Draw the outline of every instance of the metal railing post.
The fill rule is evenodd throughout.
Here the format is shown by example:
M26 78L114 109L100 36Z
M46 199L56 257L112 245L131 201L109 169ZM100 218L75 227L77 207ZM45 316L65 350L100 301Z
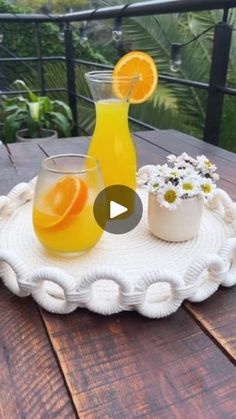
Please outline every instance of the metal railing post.
M76 92L75 73L74 57L73 40L73 36L71 28L67 22L64 32L65 36L65 53L66 63L67 81L68 101L71 108L72 114L73 116L74 126L72 130L72 135L74 136L78 135L78 128L77 130L78 125L77 104Z
M38 24L36 24L35 31L35 38L37 54L38 62L38 69L40 85L41 94L44 96L45 94L45 80L44 69L44 65L42 57L42 52L41 35L40 30Z
M230 51L232 32L231 26L225 22L218 23L215 28L214 40L211 65L209 85L209 91L208 95L204 134L204 140L212 144L218 145L219 143L224 101L224 93L218 89L218 87L225 88L226 82Z

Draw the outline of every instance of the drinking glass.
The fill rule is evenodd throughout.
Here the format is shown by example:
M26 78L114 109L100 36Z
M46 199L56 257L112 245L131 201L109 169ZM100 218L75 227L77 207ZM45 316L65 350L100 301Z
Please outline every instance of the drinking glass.
M33 225L35 233L40 242L49 251L64 256L72 256L77 255L89 250L97 243L101 236L103 231L96 222L93 212L93 205L96 198L99 193L104 187L100 166L97 160L93 157L87 155L71 154L63 154L54 156L47 158L43 161L36 185L33 203Z

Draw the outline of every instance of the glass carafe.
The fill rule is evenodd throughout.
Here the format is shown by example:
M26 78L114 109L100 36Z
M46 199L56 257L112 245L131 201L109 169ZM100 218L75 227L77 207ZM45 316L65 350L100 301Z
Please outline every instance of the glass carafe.
M132 138L129 130L128 121L129 99L138 77L113 77L111 71L95 71L84 74L90 88L95 103L96 113L96 124L88 152L88 154L96 158L100 163L103 175L104 181L106 187L113 185L124 185L134 189L136 188L136 153Z

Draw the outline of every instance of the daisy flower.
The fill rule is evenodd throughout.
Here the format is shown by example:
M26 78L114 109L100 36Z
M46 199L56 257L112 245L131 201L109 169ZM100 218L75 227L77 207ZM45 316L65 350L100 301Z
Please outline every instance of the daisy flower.
M172 169L165 163L164 165L158 165L157 168L157 173L161 176L165 177L169 176L170 173Z
M176 179L181 177L181 170L175 167L170 171L170 172L169 174L171 178L172 178Z
M185 153L182 153L179 157L180 160L183 160L187 162L194 163L195 161L195 159L191 157L191 156L184 152Z
M196 160L197 162L197 168L201 170L204 174L205 171L206 173L209 172L211 173L216 171L217 167L204 155L200 155L202 156L197 156Z
M212 175L211 173L211 178L214 182L215 181L219 180L220 177L219 176L217 173L213 173Z
M183 169L178 169L179 171L180 177L183 178L188 177L188 178L192 177L190 178L195 178L197 175L197 173L194 167L190 166L191 167L187 167Z
M183 168L192 167L194 165L195 161L195 159L194 159L186 153L185 152L178 156L175 163L175 166L179 168Z
M180 192L179 188L175 186L171 183L170 182L163 186L163 187L160 191L157 197L158 200L161 206L165 207L171 210L175 210L177 207L181 202L180 196Z
M216 189L216 185L214 184L210 178L203 178L200 183L200 189L202 194L205 199L209 200L213 198Z
M165 180L164 178L159 176L158 174L154 173L153 173L147 184L148 186L149 192L155 193L164 186L165 182Z
M177 158L178 157L173 154L167 156L167 161L170 163L176 163L177 159Z
M160 205L172 210L176 209L182 200L189 199L197 195L202 197L206 200L212 200L216 188L215 181L220 178L216 172L216 166L204 155L199 156L195 159L190 156L186 153L182 153L180 156L170 155L167 158L168 164L158 165L154 166L150 165L145 166L138 171L138 185L148 190L148 192L154 194Z
M149 180L156 167L157 166L151 165L146 165L139 169L137 175L137 184L140 186L145 186Z
M189 177L189 178L187 177L181 180L180 187L182 190L183 194L187 194L189 198L190 197L198 195L200 192L200 187L199 189L200 183L199 179L195 177L193 178Z

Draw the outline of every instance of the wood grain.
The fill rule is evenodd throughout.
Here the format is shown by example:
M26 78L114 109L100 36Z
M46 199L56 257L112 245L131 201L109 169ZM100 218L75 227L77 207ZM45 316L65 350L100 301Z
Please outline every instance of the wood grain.
M236 366L236 302L236 287L234 287L229 289L221 288L209 299L199 304L193 304L189 302L185 303L186 308L192 313L193 317L197 319L205 330L213 337L221 348L230 355L232 361Z
M25 418L29 419L42 418L73 418L77 417L69 394L65 385L64 379L57 364L50 342L36 304L30 299L20 299L12 295L3 285L0 280L0 391L0 418L5 419ZM0 186L0 194L6 194L17 182L26 181L37 174L42 158L45 157L36 144L28 144L21 147L17 144L10 145L8 151L4 146L0 146L0 167L1 171Z
M21 299L14 296L0 283L0 378L0 418L5 419L14 419L25 418L29 419L44 418L75 418L74 408L65 385L50 344L35 303L29 298Z
M187 304L185 309L179 309L177 313L163 320L153 321L144 318L135 313L124 313L109 317L98 316L85 310L79 310L71 315L63 316L52 315L41 310L42 317L68 387L80 418L123 418L197 418L233 418L236 410L235 394L236 386L236 370L226 355L235 357L235 292L231 290L221 290L204 303L196 305ZM35 175L39 168L41 160L47 155L63 153L87 153L88 139L74 139L68 140L40 141L39 145L31 143L27 145L12 144L7 152L0 153L0 168L5 167L5 175L0 180L0 192L5 193L7 183L8 190L18 181L28 180ZM31 300L16 299L4 288L2 292L7 294L12 312L12 328L16 327L19 332L14 346L8 334L5 338L9 344L3 356L17 358L16 351L21 355L20 339L22 335L21 323L27 326L32 336L31 323L35 323L39 339L48 344L47 335L42 338L41 331L42 326L40 318L31 312L35 306ZM19 388L24 388L24 393L33 400L33 406L38 405L34 398L41 394L41 390L35 390L35 395L25 389L24 378L27 368L27 363L23 357L21 368L25 374L15 373L18 385L16 392L9 371L9 367L3 366L4 388L0 388L0 402L9 405L9 411L14 417L26 417L19 407L22 396ZM163 163L167 154L175 152L168 147L157 145L155 136L147 138L145 133L138 133L135 137L139 165ZM234 176L232 168L234 161L232 156L224 155L220 164L223 177L223 185L227 185L231 195L236 197ZM63 395L59 389L59 396L64 404L61 412L53 416L46 410L40 417L75 417L65 388ZM50 393L54 401L54 387L48 388L46 378L50 377L50 372L48 377L41 379L47 390L44 396L50 402L42 400L43 407L51 402ZM47 351L49 360L55 369L60 388L62 379L50 347ZM174 142L179 144L179 153L183 149L191 154L186 145L189 138L184 143L172 133ZM25 339L33 354L32 344L27 334ZM36 359L35 371L43 373ZM10 310L7 305L3 311L9 316ZM224 353L216 346L215 341L224 348ZM218 150L214 149L214 154L221 160ZM5 296L0 294L0 302L5 301ZM39 417L32 406L34 416ZM18 324L15 317L17 313L19 320ZM14 399L16 394L20 401ZM224 170L230 161L230 166Z
M234 153L227 152L227 160L225 156L224 150L222 150L222 157L220 157L221 149L214 147L212 152L211 149L211 145L199 140L195 142L194 138L181 133L170 131L149 131L136 134L141 138L158 147L158 151L160 148L166 155L171 154L180 154L185 151L194 157L201 154L205 154L217 165L219 174L221 178L219 182L220 187L228 191L232 198L236 200L236 158ZM182 142L182 135L185 140ZM217 148L218 153L215 152ZM187 136L188 141L186 141Z
M198 139L190 135L174 130L165 130L174 138L179 139L182 143L186 143L188 145L193 145L200 148L204 154L208 154L209 151L212 155L214 155L218 156L222 159L231 161L235 163L236 163L236 154L227 150L221 148L215 145L213 145Z
M157 321L144 318L135 313L124 313L107 317L96 315L80 308L76 313L60 318L45 312L44 318L55 350L58 356L80 418L98 419L103 418L189 418L222 418L232 417L236 409L235 397L236 383L236 369L190 317L181 309L169 318Z
M6 147L2 145L0 145L0 172L1 190L1 194L5 194L9 192L9 191L14 185L17 181L18 175L16 168L13 165Z
M17 171L18 177L18 182L23 181L28 181L34 177L38 174L40 169L42 160L46 157L45 153L41 150L36 142L25 142L22 147L19 143L9 144L8 147L10 157Z
M169 154L169 150L164 150L161 148L157 147L155 143L151 143L148 141L143 141L139 135L134 136L138 157L139 166L149 163L151 164L160 163L164 162L167 154ZM58 152L83 152L83 153L87 151L88 142L84 139L79 141L74 139L70 142L71 144L69 147L67 143L61 142L57 144L53 143L43 144L43 148L49 156ZM103 415L107 412L108 406L106 406L104 411L100 410L101 406L99 407L98 412L89 410L84 412L81 409L81 403L80 405L81 398L76 395L73 395L74 398L75 403L78 409L79 414L86 417L95 417L99 417L99 415ZM74 368L63 364L57 346L56 346L56 350L63 366L64 372L65 370L66 377L70 376L73 369ZM52 338L52 342L56 345L53 337L54 326L51 330L51 322L48 322L48 318L44 316L44 317L49 333ZM78 391L73 388L73 383L67 378L72 394ZM126 407L123 412L123 405L118 415L126 415ZM71 352L71 346L64 351L68 354ZM73 382L75 382L79 379L77 374L73 374L75 375ZM114 412L109 410L108 417L115 414ZM106 387L102 386L102 391L107 391ZM136 415L136 412L132 411L132 415ZM96 393L96 388L94 391L94 396ZM148 415L152 414L149 411ZM108 408L111 409L112 405ZM88 406L90 405L88 401ZM104 400L101 402L104 403ZM61 335L60 338L61 341Z
M192 304L188 302L184 303L185 306L189 311L209 334L214 338L220 347L225 350L236 363L236 302L235 298L236 286L229 289L222 288L210 298L200 304ZM142 138L148 141L151 145L158 144L157 148L159 149L159 144L165 147L167 153L181 154L184 151L194 156L198 154L207 154L219 167L219 172L221 177L220 186L228 192L232 198L236 200L236 154L220 149L216 146L212 147L208 144L181 133L173 132L164 132L163 135L160 131L156 133L148 132L137 134ZM182 141L182 136L185 140L185 142ZM221 152L223 157L220 158ZM216 154L218 160L216 161Z

